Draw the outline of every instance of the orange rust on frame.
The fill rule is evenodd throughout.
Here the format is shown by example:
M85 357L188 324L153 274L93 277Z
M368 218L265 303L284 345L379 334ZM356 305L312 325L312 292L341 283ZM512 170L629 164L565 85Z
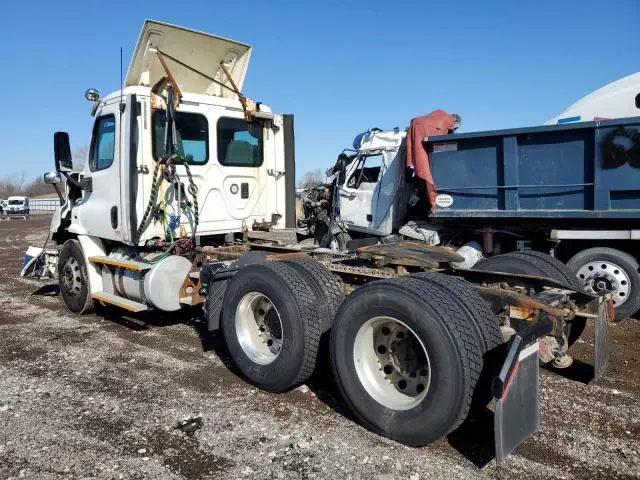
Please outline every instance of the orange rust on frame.
M489 296L498 297L505 300L506 303L510 306L529 308L543 311L552 316L559 318L563 318L567 316L569 312L562 309L554 308L535 299L519 293L508 290L486 287L476 287L480 294L485 294Z
M204 246L197 251L202 254L207 261L214 260L235 260L251 249L246 245L229 245L231 246L218 247Z
M200 295L198 283L192 279L188 275L184 281L180 289L179 298L191 297L191 305L195 305L200 304L204 302L204 298ZM187 292L187 288L192 287L192 293Z
M272 261L289 260L310 258L308 254L304 252L292 252L288 253L278 253L268 254L266 257L267 260Z
M409 241L402 241L394 244L380 244L364 246L357 249L359 257L371 260L376 267L380 268L386 265L394 265L409 266L432 269L438 269L441 263L446 263L464 260L460 255L445 247L430 246L419 242Z
M397 265L396 266L396 274L399 275L404 275L408 274L408 272L406 268L403 265L399 264Z

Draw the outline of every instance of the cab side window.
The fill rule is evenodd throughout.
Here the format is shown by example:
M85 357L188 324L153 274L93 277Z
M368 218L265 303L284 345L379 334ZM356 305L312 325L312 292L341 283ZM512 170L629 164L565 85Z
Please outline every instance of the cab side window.
M196 165L204 165L208 162L209 152L209 138L208 133L209 129L207 119L204 115L186 112L175 112L175 122L177 146L177 153L186 157L189 164ZM153 115L153 143L154 145L153 154L156 161L160 158L165 150L166 120L166 112L163 110L156 110Z
M374 184L378 182L383 164L383 158L382 154L375 154L373 155L364 155L360 157L357 167L347 183L347 187L358 189L364 183Z
M217 136L218 160L221 165L226 166L251 167L258 167L262 165L263 161L263 124L258 120L248 123L244 119L223 117L218 120L217 129Z
M97 119L94 128L89 163L90 171L97 171L107 169L113 164L115 148L115 119L114 115L108 115Z

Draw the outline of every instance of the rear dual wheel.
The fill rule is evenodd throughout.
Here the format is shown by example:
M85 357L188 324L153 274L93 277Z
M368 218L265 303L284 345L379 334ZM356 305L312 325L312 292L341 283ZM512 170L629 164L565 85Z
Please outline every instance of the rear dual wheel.
M342 298L341 284L322 266L309 260L295 260L284 262L269 262L245 267L234 276L228 285L223 304L221 323L222 330L231 358L238 369L249 382L265 390L276 392L285 391L305 381L314 371L322 334L330 328L333 315Z
M466 299L468 284L440 282L442 275L421 277L415 276L373 282L359 289L348 297L337 313L331 332L331 362L338 387L345 400L360 422L375 432L409 445L423 445L448 434L462 422L469 411L484 368L484 358L487 352L486 338L498 339L499 329L495 321L489 326L475 320L473 312L477 309Z
M248 266L238 272L228 285L222 314L222 330L234 363L250 382L266 390L277 392L286 390L305 380L313 371L322 332L331 327L331 364L338 386L348 405L365 426L385 436L412 445L426 444L449 433L464 420L479 390L484 390L480 398L487 402L488 384L482 380L486 364L487 353L501 343L500 330L490 310L466 282L436 274L426 274L398 279L374 282L359 289L344 301L340 282L319 264L309 260L295 260ZM333 312L340 305L332 326Z

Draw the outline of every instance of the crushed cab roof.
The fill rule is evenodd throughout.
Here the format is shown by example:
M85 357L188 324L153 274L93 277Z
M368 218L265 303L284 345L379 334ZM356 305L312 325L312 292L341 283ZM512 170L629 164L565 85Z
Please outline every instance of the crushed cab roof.
M222 61L238 89L242 90L251 52L251 46L243 43L178 26L152 20L145 20L126 77L126 86L152 86L166 75L154 48L195 69L223 84L231 87L231 83L219 65ZM231 98L237 97L234 92L165 57L165 61L181 91Z

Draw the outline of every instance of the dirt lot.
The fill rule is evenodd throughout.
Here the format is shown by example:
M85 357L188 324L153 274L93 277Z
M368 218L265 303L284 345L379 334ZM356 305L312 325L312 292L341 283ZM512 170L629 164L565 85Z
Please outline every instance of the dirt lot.
M282 395L264 393L246 384L230 370L221 340L204 333L197 313L173 318L150 317L139 319L109 318L93 315L79 317L66 313L53 287L17 277L26 245L41 245L46 235L48 218L0 222L0 477L125 479L285 478L378 479L502 478L545 479L640 478L640 321L627 320L610 328L615 356L608 374L599 385L586 385L592 374L589 344L593 333L592 326L572 351L578 361L564 374L542 371L542 429L499 468L491 456L491 416L467 423L450 437L424 448L409 448L370 433L355 423L335 391L329 374L316 376L309 384ZM190 437L175 427L179 421L200 416L203 426Z

